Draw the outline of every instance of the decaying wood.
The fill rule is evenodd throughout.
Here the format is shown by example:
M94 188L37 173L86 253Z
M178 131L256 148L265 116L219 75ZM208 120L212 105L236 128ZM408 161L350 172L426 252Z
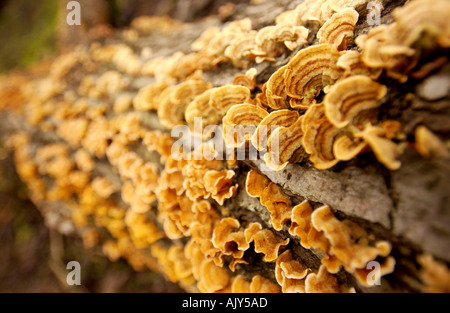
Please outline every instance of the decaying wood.
M269 171L262 160L249 160L238 162L236 173L239 188L236 196L226 201L227 213L243 222L258 222L268 228L272 228L268 211L258 200L247 195L244 188L246 174L251 169L258 170L283 189L295 204L307 199L313 204L326 204L336 210L338 218L346 218L355 222L378 239L387 240L393 245L391 254L396 260L395 272L382 278L381 286L367 287L360 286L352 275L342 270L336 275L340 283L355 287L357 292L411 292L423 290L417 257L425 252L446 263L450 263L450 235L448 227L450 220L450 200L449 196L450 174L449 161L423 158L411 147L406 147L399 160L402 164L399 170L389 171L369 155L347 162L342 162L328 170L318 170L308 161L292 164L280 171ZM275 17L282 12L293 8L302 1L266 1L259 5L247 4L236 4L228 17L213 16L191 23L186 23L170 33L152 32L148 35L128 42L118 34L105 38L105 43L124 42L137 51L150 45L154 57L168 56L178 51L190 53L190 45L207 27L224 25L227 21L250 17L254 30L273 23ZM416 125L421 124L448 140L450 139L450 102L448 92L437 100L427 93L422 81L412 79L402 85L392 80L385 100L382 107L380 114L401 121L407 137L412 137ZM20 110L11 109L13 102L2 105L8 110L0 112L1 123L0 128L4 140L18 129L31 134L31 146L33 150L52 142L62 142L54 132L43 133L36 125L28 125ZM71 208L63 201L52 202L42 201L37 204L47 220L49 226L65 233L79 232L71 223ZM236 272L250 279L254 274L260 274L275 282L274 263L264 262L260 254L249 251L244 255L249 264L238 265ZM297 239L288 234L289 223L277 234L283 238L290 238L290 246L296 258L314 270L319 269L321 254L316 251L303 248ZM204 80L218 86L231 83L234 76L246 71L234 67L228 62L203 73ZM276 69L285 64L297 51L283 53L274 61L254 65L258 72L256 83L264 83ZM122 183L116 169L109 164L107 158L96 158L95 173L107 178L120 188ZM153 111L140 113L142 124L149 130L156 129L166 131ZM134 96L140 88L154 82L154 77L133 77L127 92ZM69 89L76 91L79 83L85 72L83 68L75 68L68 74ZM382 23L392 22L391 11L406 1L386 1L382 13ZM147 161L159 163L158 156L150 153L138 143L132 148ZM428 79L435 76L450 80L450 67L447 61L447 65L431 73ZM365 34L371 28L362 17L355 30L355 35ZM149 219L160 227L155 206L148 214ZM171 240L165 238L160 240L162 245L169 246L174 242L185 243L187 239ZM122 203L119 191L111 196L113 200ZM108 67L99 65L97 75L107 71ZM25 73L18 76L30 79L35 76ZM156 270L160 269L155 262L147 266ZM309 44L316 43L311 36ZM45 72L37 74L45 77Z

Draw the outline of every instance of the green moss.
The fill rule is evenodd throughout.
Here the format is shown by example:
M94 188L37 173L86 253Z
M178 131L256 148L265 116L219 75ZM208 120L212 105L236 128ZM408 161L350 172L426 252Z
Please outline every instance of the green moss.
M0 72L2 72L17 67L25 67L42 58L51 55L55 49L55 33L57 18L57 0L43 0L39 1L17 0L9 0L0 12L0 37L2 41L0 52Z

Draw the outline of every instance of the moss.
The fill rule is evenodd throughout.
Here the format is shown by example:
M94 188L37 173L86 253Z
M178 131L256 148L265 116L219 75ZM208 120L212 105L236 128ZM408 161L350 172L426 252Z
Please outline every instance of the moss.
M57 17L57 0L28 1L26 0L10 0L5 4L0 13L0 38L2 38L2 47L0 50L0 73L16 67L25 67L40 59L51 55L55 49L55 33Z

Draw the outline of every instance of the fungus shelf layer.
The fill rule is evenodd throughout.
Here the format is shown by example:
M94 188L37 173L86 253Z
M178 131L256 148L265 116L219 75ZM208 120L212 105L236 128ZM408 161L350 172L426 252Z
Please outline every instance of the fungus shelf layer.
M127 29L56 57L43 72L11 73L0 77L0 113L7 121L0 127L14 155L17 172L28 187L31 200L39 207L51 228L88 237L111 259L125 258L136 270L150 269L162 272L167 279L190 291L213 292L285 292L448 291L450 252L448 186L450 179L450 121L448 85L450 66L446 58L450 47L449 1L412 0L403 6L403 1L385 1L380 5L380 26L369 23L368 1L306 0L302 2L285 0L258 4L240 4L241 12L225 23L217 16L191 23L173 22L169 18L139 17ZM422 95L431 89L440 90L438 99ZM369 279L376 268L380 284ZM424 81L437 75L445 80Z

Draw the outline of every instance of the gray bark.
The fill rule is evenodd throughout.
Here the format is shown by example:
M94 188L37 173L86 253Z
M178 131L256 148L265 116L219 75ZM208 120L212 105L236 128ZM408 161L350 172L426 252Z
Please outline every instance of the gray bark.
M445 262L450 262L450 236L448 226L450 222L450 199L449 194L450 166L448 162L423 159L411 148L407 148L401 157L402 167L396 171L388 171L375 160L373 156L365 154L350 162L343 162L329 170L318 170L308 161L289 165L281 172L265 171L262 161L241 161L238 173L239 190L237 196L226 203L233 215L243 221L259 221L270 228L268 211L256 199L249 197L244 190L245 175L250 168L258 169L272 181L280 186L291 196L294 203L298 203L304 199L329 205L341 215L357 222L380 239L386 239L393 243L393 251L397 264L395 272L385 277L381 286L370 288L358 286L353 277L342 270L338 275L341 282L357 286L357 291L363 292L384 291L417 291L418 285L416 255L426 252ZM450 103L448 95L436 100L420 94L423 89L416 81L412 80L402 85L392 83L389 87L388 96L380 114L385 117L395 117L400 119L408 136L412 136L415 125L423 124L446 139L450 139ZM189 52L191 43L209 26L225 24L216 16L195 22L170 35L155 32L131 44L137 49L151 44L155 56L167 56L177 51ZM266 1L263 5L237 4L231 19L248 17L252 19L254 30L273 23L275 16L285 10L294 8L300 1ZM33 134L33 144L37 147L49 142L60 141L56 134L41 134L38 129L26 125L23 118L11 112L1 112L1 133L5 136L16 130L25 130ZM204 78L215 86L230 83L235 74L244 72L228 64L204 73ZM249 253L250 265L238 266L238 273L244 274L261 273L274 280L273 270L274 264L264 263L259 255ZM318 269L321 257L316 252L302 248L294 237L290 240L296 256L309 266ZM255 66L258 70L257 82L263 82L280 66L286 63L292 54L286 52L274 63L266 62ZM63 203L49 204L44 202L38 204L45 217L57 215L62 220L70 219L70 212ZM97 171L120 185L120 179L106 160L97 160ZM405 1L385 1L382 22L392 21L390 12ZM150 129L163 129L152 111L143 114L144 124ZM134 79L130 92L135 93L142 86L152 82L152 78ZM366 33L369 27L362 18L356 30L356 35ZM447 67L436 74L449 78L450 72ZM406 101L407 92L418 95L414 101ZM81 73L72 73L75 82L79 81ZM278 234L283 237L290 237L285 229ZM152 155L147 155L146 159L152 159ZM107 39L114 42L121 39Z

